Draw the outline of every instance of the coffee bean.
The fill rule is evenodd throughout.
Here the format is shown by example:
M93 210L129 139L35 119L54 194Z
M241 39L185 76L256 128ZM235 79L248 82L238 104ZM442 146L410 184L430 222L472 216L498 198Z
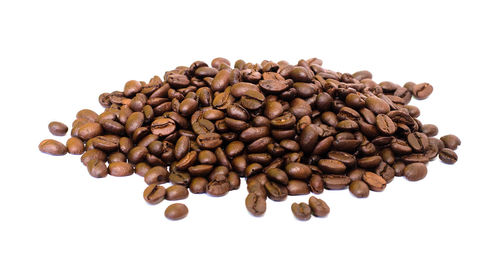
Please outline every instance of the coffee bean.
M363 181L369 186L370 190L375 191L382 191L385 189L387 182L380 176L372 172L365 172L363 176Z
M447 135L440 138L440 140L444 143L445 147L452 150L456 150L459 145L461 145L461 141L457 136L453 135Z
M88 122L96 122L98 118L98 114L93 111L89 109L82 109L76 114L76 118L79 119L83 119L87 121Z
M410 146L417 152L423 152L429 148L429 144L428 137L424 133L416 132L408 135L408 139L407 139Z
M279 185L276 183L271 181L267 181L264 185L267 195L271 200L276 201L284 201L286 198L288 194L287 188L284 186Z
M433 86L427 83L421 83L413 86L412 87L412 92L415 97L416 98L420 100L426 99L433 91Z
M182 219L186 217L188 213L188 208L183 204L179 203L176 203L169 205L166 209L164 214L166 218L167 218L171 220L178 220Z
M249 193L245 200L245 204L247 209L252 215L257 216L261 216L265 213L266 209L266 202L265 197L262 196L255 193Z
M79 127L78 132L78 137L85 141L97 136L101 135L103 131L102 127L99 123L89 122Z
M122 177L132 175L134 172L133 166L131 164L124 162L114 162L109 164L108 168L109 172L110 175L118 177Z
M306 182L299 180L290 180L287 185L286 187L288 192L288 195L306 195L310 193L310 190Z
M391 135L395 133L396 131L396 126L389 116L388 116L384 114L378 114L376 118L376 125L378 129L382 134L387 135Z
M297 163L293 162L294 163L290 163L285 167L287 175L290 177L294 179L300 179L305 180L309 178L312 173L311 169L306 165L301 163Z
M293 203L291 207L292 211L292 212L297 219L299 220L306 221L310 219L311 217L311 213L312 213L311 209L308 204L307 204L303 202L299 203Z
M309 206L311 209L313 215L317 217L323 217L327 216L330 212L330 209L328 205L324 201L313 196L312 195L309 199Z
M145 183L149 185L154 184L162 184L168 182L169 180L168 178L170 174L165 167L160 166L156 166L156 167L151 168L145 173L144 178Z
M447 148L443 148L439 153L439 156L440 160L447 164L453 164L457 162L458 158L457 154L452 150Z
M208 180L206 178L202 177L197 177L193 178L190 184L189 188L191 192L191 193L196 194L204 193L206 192L206 188L208 184Z
M438 127L436 125L430 124L426 124L422 126L421 131L427 135L429 137L436 136L438 133Z
M173 185L167 188L166 187L166 192L165 199L170 200L179 200L184 199L188 197L189 193L186 187L181 185Z
M361 180L353 180L349 186L349 191L356 197L360 198L364 198L368 197L369 193L369 188L367 184Z
M171 134L176 130L176 126L175 121L169 118L161 118L152 122L151 127L151 132L156 135L161 136L167 136Z
M218 197L223 196L228 193L229 189L230 189L230 185L227 179L224 175L217 175L208 183L206 192L210 195L213 196Z
M106 161L107 157L107 155L102 151L97 149L93 149L88 151L87 151L82 155L80 159L82 163L86 166L87 166L90 161L96 159L94 160Z
M72 137L67 140L66 145L69 154L79 155L83 154L83 153L85 149L83 142L77 137Z
M404 170L404 174L407 179L411 181L417 181L423 179L427 174L427 168L425 164L421 163L412 163L408 165L407 165Z
M151 168L152 167L148 164L144 162L139 162L141 163L136 164L135 169L135 173L142 177L144 177L146 174Z
M386 102L379 98L375 96L370 96L365 100L366 106L366 107L372 111L377 114L386 114L390 111L390 107Z
M157 204L161 202L165 199L166 191L166 189L162 186L155 184L151 184L144 190L143 197L145 201L149 204L153 205Z
M64 124L60 122L52 121L54 122L50 122L48 126L50 132L54 135L59 136L63 136L67 133L68 129L68 127Z
M349 177L344 175L337 175L330 174L326 175L323 175L322 178L324 183L324 187L327 189L332 190L336 190L345 189L346 187L351 181Z
M337 160L329 159L322 159L318 161L318 166L324 173L329 174L340 174L345 173L346 169L346 166L341 162Z
M108 172L108 170L104 162L103 161L94 159L94 160L89 161L88 165L87 163L87 167L89 174L93 177L98 178L102 178L107 176Z

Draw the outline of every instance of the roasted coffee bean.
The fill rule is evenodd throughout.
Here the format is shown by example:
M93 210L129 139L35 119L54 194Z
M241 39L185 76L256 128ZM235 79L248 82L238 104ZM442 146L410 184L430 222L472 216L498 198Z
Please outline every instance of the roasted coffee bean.
M253 193L249 193L245 200L245 204L247 209L252 215L257 216L261 216L265 213L266 209L266 198L256 193L252 192Z
M288 184L286 186L287 190L289 195L306 195L310 193L310 190L306 182L305 182L301 180L289 180Z
M311 209L309 205L303 202L299 203L293 203L291 207L292 211L292 212L297 219L299 220L306 221L310 219L311 217L311 213L312 213Z
M166 188L166 192L165 199L170 200L178 200L185 199L188 197L189 193L186 187L181 185L173 185Z
M383 100L375 96L369 96L365 101L366 107L376 114L387 114L390 110L390 106Z
M378 114L376 118L376 125L380 133L384 135L391 135L395 133L396 131L396 126L394 122L392 121L390 117L384 114Z
M330 212L330 209L328 205L324 201L313 196L312 195L309 199L309 206L311 209L313 215L317 217L323 217L327 216Z
M270 181L269 181L264 184L265 190L266 188L267 195L271 200L276 201L284 201L286 198L288 194L287 188L286 186L278 185L277 183Z
M348 177L349 177L351 181L362 180L362 177L366 171L366 170L361 168L357 168L350 171L349 170Z
M93 150L86 151L80 158L81 161L86 167L90 161L96 159L94 160L106 161L107 157L107 156L103 151L96 149L91 149Z
M52 121L54 122L50 122L48 126L50 133L57 136L63 136L67 133L68 129L68 127L64 124L60 122Z
M287 185L289 181L287 174L282 170L278 168L270 168L266 173L267 178L272 181L279 183L283 185Z
M85 141L97 136L101 135L103 131L102 127L99 123L89 122L90 123L83 124L78 130L78 137Z
M170 173L169 178L168 178L171 183L181 185L188 186L191 180L190 174L183 172L174 171Z
M196 140L199 146L205 149L214 149L220 146L223 142L219 133L206 133L198 135L198 136Z
M173 133L176 129L176 125L174 120L169 118L161 118L152 122L151 127L151 132L156 135L161 136L167 136Z
M360 159L358 159L357 163L359 167L367 169L376 167L382 162L382 158L379 156L367 156L369 157L364 157Z
M290 177L294 179L300 179L305 180L309 178L312 173L311 169L306 165L301 163L292 162L292 163L287 164L285 168L288 175Z
M326 175L323 175L322 177L324 184L324 188L331 190L339 190L344 189L348 186L351 181L351 180L348 176L342 175L337 175L330 174Z
M407 165L404 169L404 174L407 179L411 181L417 181L423 179L427 174L427 168L425 164L421 163L412 163Z
M367 184L361 180L353 180L349 186L349 188L350 192L356 197L360 198L364 198L368 197L369 193L369 188Z
M302 132L300 135L300 139L299 140L301 148L304 152L308 153L312 152L318 140L319 133L317 129L312 125L308 125Z
M160 166L156 166L148 170L146 174L144 175L144 179L145 183L149 185L152 184L162 184L168 182L169 180L168 178L170 173L169 173L165 167Z
M108 161L109 163L116 162L120 162L118 161L125 162L126 162L127 158L126 157L123 153L119 152L114 152L108 156Z
M240 135L240 140L244 142L245 143L249 143L254 141L260 138L265 137L269 135L269 127L265 126L260 126L262 127L250 127L242 131Z
M384 162L381 162L375 170L375 173L379 175L386 180L387 183L391 182L395 176L395 170L391 166Z
M114 162L109 164L108 168L109 172L110 175L118 177L122 177L132 175L134 172L133 166L131 164L124 162Z
M192 179L190 184L189 186L189 190L194 194L199 194L204 193L206 192L206 188L208 184L208 180L206 178L202 177L196 177Z
M324 184L323 180L320 175L316 174L313 174L310 179L309 182L310 191L316 194L321 194L324 190Z
M76 118L79 119L83 119L88 121L86 122L96 122L98 118L98 114L91 110L87 109L82 109L76 114Z
M432 124L426 124L422 126L421 131L427 135L429 137L436 136L438 133L438 127L436 125Z
M217 162L217 158L215 154L211 151L207 150L201 150L198 155L198 159L199 163L204 164L214 164Z
M433 86L427 83L421 83L413 86L412 87L412 93L415 97L416 98L420 100L426 99L433 91Z
M428 137L424 133L417 132L409 134L407 139L410 146L417 152L423 152L429 148L429 144Z
M453 164L457 162L458 158L457 154L451 149L447 148L443 148L439 153L439 156L440 160L447 164Z
M346 166L341 162L337 160L329 159L322 159L318 161L318 166L324 173L329 174L340 174L345 173L346 169Z
M395 176L403 176L404 174L404 169L406 166L406 164L402 161L396 161L393 165L394 170L395 172Z
M445 147L452 150L456 150L459 145L461 145L461 141L457 136L453 135L447 135L440 138L440 140L444 143Z
M108 173L108 169L106 165L103 161L94 159L90 161L89 161L87 165L87 167L89 174L93 177L97 178L101 178L106 177Z
M171 220L178 220L182 219L186 217L188 213L188 208L183 204L179 203L175 203L168 206L164 213L165 217Z
M166 191L166 189L162 186L155 184L151 184L144 190L143 197L144 199L148 204L155 205L161 202L165 199Z
M85 148L83 143L82 140L77 137L72 137L67 140L66 145L68 153L76 155L80 155L84 153Z
M370 190L375 191L382 191L385 189L387 182L380 176L372 172L366 171L363 176L363 181L369 186Z
M141 163L136 164L135 169L135 173L140 176L143 177L145 176L147 172L151 169L151 166L148 164L144 162L139 162Z
M129 161L130 162L135 164L141 162L145 160L146 156L148 153L148 149L145 147L141 146L137 146L137 147L132 148L128 153L127 157Z
M209 195L213 196L218 197L226 195L229 191L230 189L230 185L228 181L227 180L226 176L222 175L217 175L208 183L206 191Z
M328 153L328 157L331 159L341 162L348 167L354 167L356 164L356 158L354 155L344 152L334 151L332 151Z

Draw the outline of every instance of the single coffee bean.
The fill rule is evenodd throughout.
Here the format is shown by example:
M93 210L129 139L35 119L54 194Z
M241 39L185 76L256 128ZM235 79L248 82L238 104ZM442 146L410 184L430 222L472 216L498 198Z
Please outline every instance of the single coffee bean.
M192 194L199 194L204 193L206 192L206 188L208 184L208 180L206 178L202 177L196 177L191 180L191 182L189 188Z
M363 181L369 186L370 190L379 192L384 190L386 186L387 182L380 176L372 172L366 171L363 176Z
M189 193L186 187L181 185L173 185L166 188L166 192L165 199L170 200L178 200L185 199L188 197Z
M87 121L88 122L96 122L98 118L98 114L93 111L89 109L82 109L76 114L76 118L79 119L83 119Z
M393 167L395 171L395 176L403 176L404 174L404 169L406 166L406 164L402 161L396 161L393 165Z
M78 137L85 141L97 136L101 135L103 132L102 126L98 123L93 122L89 122L79 127L78 132Z
M323 180L320 175L316 174L313 174L310 179L309 182L310 191L316 194L321 194L324 190L324 184Z
M90 161L95 159L97 160L106 161L107 157L107 155L102 151L97 149L93 149L84 153L80 158L81 161L86 167Z
M309 205L303 202L299 203L293 203L291 207L292 211L292 212L297 219L299 220L306 221L310 219L311 217L311 213L312 213L311 209Z
M135 169L135 173L140 176L143 177L145 176L147 172L151 169L151 166L148 164L144 162L139 162L141 163L136 164Z
M190 146L190 141L188 137L186 136L181 136L177 141L177 142L174 149L174 154L177 160L181 159L183 157L189 152Z
M428 137L424 133L416 132L408 135L407 139L410 146L417 152L423 152L429 148L429 144Z
M51 122L50 122L48 126L49 130L53 135L58 136L63 136L67 133L68 129L68 127L63 123L55 121Z
M126 157L123 153L119 152L114 152L108 156L108 161L109 163L116 162L120 162L118 161L125 162L126 162L127 158Z
M131 164L124 162L114 162L109 164L108 168L109 172L110 175L118 177L122 177L132 175L134 172L133 166Z
M178 220L182 219L186 217L188 213L188 208L183 204L179 203L175 203L168 206L164 213L165 217L171 220Z
M278 168L270 168L266 173L267 177L269 180L277 182L283 185L287 185L289 181L287 174L282 170Z
M358 160L357 162L359 167L367 169L374 168L378 166L382 161L382 159L381 157L377 155L378 156L372 156L364 157Z
M65 155L67 153L67 149L66 146L58 141L51 139L46 139L41 142L38 147L41 152L52 155L57 156Z
M206 192L210 195L216 197L224 196L228 193L230 189L230 185L227 179L224 175L217 175L208 183Z
M169 118L160 118L152 122L151 127L151 132L156 135L161 136L167 136L173 133L176 129L176 125L174 120ZM128 133L128 128L127 131Z
M205 149L214 149L222 145L223 142L219 133L203 133L205 134L199 134L196 140L199 146Z
M329 174L340 174L345 173L346 169L346 166L341 162L337 160L329 159L322 159L318 161L318 166L324 173Z
M390 110L390 106L383 100L375 96L370 96L365 100L366 106L369 109L376 114L387 114Z
M439 152L439 156L440 160L447 164L453 164L457 162L458 158L457 154L452 150L448 148L444 148Z
M267 192L267 195L271 200L276 201L284 201L286 198L288 194L287 188L284 186L278 185L278 184L274 182L269 181L264 184L264 186Z
M368 197L369 193L369 188L367 184L361 180L355 180L354 182L353 180L349 186L349 191L356 197L360 198L364 198Z
M83 153L85 149L84 144L81 139L80 139L77 137L72 137L67 140L66 145L69 154L79 155L83 154Z
M426 124L422 126L421 131L427 135L429 137L436 136L438 134L438 130L439 131L437 126L433 124Z
M309 199L309 206L311 209L313 215L317 217L323 217L327 216L330 212L330 209L328 205L324 201L313 196L312 195Z
M155 184L151 184L144 190L143 197L145 201L149 204L154 205L158 204L164 200L165 199L166 191L165 187Z
M149 185L154 184L161 184L165 183L169 181L169 176L170 174L165 167L161 166L156 166L154 167L149 169L144 176L144 179L145 183Z
M265 213L266 209L266 201L265 197L264 197L253 192L249 193L245 200L245 204L247 209L252 215L257 216L261 216Z
M459 145L461 144L461 140L458 137L454 135L446 135L440 138L440 140L444 143L445 147L452 150L456 150Z
M338 190L345 189L347 185L349 185L351 181L351 180L348 176L342 175L337 175L330 174L326 175L323 175L322 178L324 183L324 187L327 189L332 190Z
M404 174L407 179L411 181L417 181L423 179L427 174L427 168L425 164L421 163L412 163L408 165L407 165L404 170Z
M428 83L419 83L421 84L417 84L412 87L412 93L415 97L416 98L420 100L426 99L433 91L433 86Z
M384 135L391 135L395 133L397 128L395 123L394 123L390 117L385 114L380 114L376 116L376 126L380 133Z
M309 178L312 173L311 169L306 165L301 163L292 162L292 163L287 164L285 168L288 175L290 177L294 179L300 179L305 180Z
M108 170L105 163L103 161L94 159L95 160L91 160L87 165L87 169L90 175L95 178L102 178L107 176L108 172Z
M299 180L290 180L286 186L288 193L288 195L306 195L310 193L310 190L306 182Z

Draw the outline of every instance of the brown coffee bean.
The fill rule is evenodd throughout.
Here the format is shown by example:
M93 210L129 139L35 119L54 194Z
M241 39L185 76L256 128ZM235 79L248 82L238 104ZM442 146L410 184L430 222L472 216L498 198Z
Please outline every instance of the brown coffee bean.
M310 191L316 194L321 194L324 190L324 185L323 180L320 175L316 174L313 174L310 179L309 182Z
M340 174L345 173L346 169L346 166L341 162L337 160L329 159L322 159L318 161L318 166L324 173L329 174Z
M93 111L89 109L82 109L76 114L76 118L85 120L88 122L96 122L98 118L98 114Z
M214 149L220 146L223 142L219 133L206 133L198 135L198 136L196 140L199 146L205 149Z
M423 179L427 174L427 168L425 164L421 163L412 163L408 165L407 165L404 170L404 174L407 179L411 181L417 181Z
M144 190L143 197L145 201L149 204L154 205L158 204L164 200L165 198L166 193L166 189L162 186L155 184L151 184Z
M245 200L245 204L247 209L252 215L257 216L261 216L265 213L266 209L266 201L265 197L262 196L252 192L253 193L249 193Z
M438 130L439 131L437 126L433 124L426 124L422 126L421 131L427 135L429 137L436 136L438 134Z
M94 159L90 161L89 161L87 165L87 169L90 175L95 178L102 178L107 176L108 172L107 166L106 165L103 161Z
M426 99L433 91L433 86L428 83L422 83L412 86L412 92L415 97L416 98L420 100Z
M411 133L409 134L407 139L410 146L417 152L423 152L429 148L429 143L427 135L423 133L419 132L414 132L416 133Z
M109 172L110 175L118 177L122 177L132 175L134 172L133 166L131 164L124 162L114 162L109 164L108 168Z
M289 181L287 174L282 170L278 168L270 168L266 173L266 175L269 180L274 181L283 185L287 185Z
M103 131L102 127L99 123L89 122L90 123L83 124L78 130L78 137L85 141L97 136L101 135Z
M191 182L189 188L192 194L199 194L204 193L206 192L206 188L208 184L208 180L206 178L202 177L196 177L191 180Z
M170 174L166 168L162 166L156 166L154 167L149 169L144 176L144 179L145 183L149 185L154 184L161 184L165 183L169 181L169 176Z
M324 183L324 187L327 189L332 190L339 190L344 189L348 186L351 181L349 177L344 175L337 175L330 174L326 175L323 175L322 178Z
M330 209L328 205L324 201L313 196L312 195L309 199L309 206L311 209L313 215L317 217L323 217L327 216L330 212Z
M366 106L366 107L372 111L377 114L386 114L390 111L390 107L386 102L379 98L375 96L370 96L365 100Z
M264 184L265 190L266 188L267 195L271 200L276 201L284 201L286 198L288 194L287 188L284 186L279 185L274 182L268 181Z
M310 190L306 182L299 180L290 180L286 186L287 187L288 195L306 195L310 193Z
M186 136L181 136L177 141L174 150L174 154L176 159L178 160L185 156L189 151L190 149L190 141L188 137Z
M68 129L68 128L64 123L53 121L54 122L50 122L48 126L49 130L53 135L58 136L63 136L67 133Z
M107 157L107 156L103 151L96 149L91 149L93 150L86 151L80 158L81 161L86 167L90 161L96 159L94 160L106 161Z
M80 155L84 153L85 148L83 143L82 140L77 137L72 137L67 140L66 145L69 154Z
M151 166L144 162L139 162L135 167L135 173L140 176L143 177L145 176L147 172L151 169Z
M188 197L189 193L186 187L181 185L173 185L166 188L166 192L165 199L170 200L178 200L185 199Z
M452 150L447 148L443 148L439 153L439 156L440 160L447 164L452 164L456 163L458 159L458 155Z
M369 186L370 190L379 192L384 190L386 186L387 182L380 176L372 172L366 171L363 176L363 181Z
M395 133L397 128L395 124L391 119L390 117L384 114L378 114L376 118L376 126L380 133L384 135L391 135Z
M188 208L183 204L179 203L175 203L168 206L164 213L165 217L171 220L178 220L182 219L186 217L188 213Z
M224 196L225 195L229 192L230 188L230 184L227 180L226 176L222 175L217 175L208 183L206 191L209 195L216 197Z
M452 150L456 150L459 145L461 145L461 141L457 136L453 135L447 135L440 138L440 140L444 143L445 147Z
M293 162L294 163L290 163L285 167L287 175L290 177L294 179L300 179L304 180L309 178L312 173L311 169L306 165L305 164Z
M176 130L176 126L175 121L169 118L160 118L152 122L151 127L151 132L156 135L161 136L167 136L171 134Z
M308 204L307 204L303 202L299 203L293 203L291 207L292 211L292 212L297 219L299 220L306 221L310 219L311 217L311 209Z
M369 193L369 188L367 184L361 180L353 180L349 186L349 191L356 197L360 198L364 198L368 197Z

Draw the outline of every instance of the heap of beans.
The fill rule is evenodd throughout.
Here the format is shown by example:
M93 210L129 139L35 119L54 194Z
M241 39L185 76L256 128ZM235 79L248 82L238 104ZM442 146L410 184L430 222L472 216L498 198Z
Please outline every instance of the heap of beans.
M434 90L430 84L409 82L401 86L391 82L374 83L371 72L361 71L351 74L324 69L320 59L301 60L295 65L281 62L264 61L258 65L237 60L232 68L228 59L216 58L209 65L201 61L166 72L163 78L155 76L148 82L131 80L126 83L123 90L100 94L99 102L106 109L100 115L86 108L78 112L72 125L71 134L65 145L52 139L43 140L39 146L40 151L54 155L74 154L81 155L81 160L93 177L141 175L148 186L144 192L145 202L156 205L164 200L179 200L187 198L189 193L222 196L240 187L240 177L246 177L248 194L244 204L252 215L259 216L265 213L267 199L282 201L289 195L321 194L324 189L332 190L349 189L354 196L361 198L367 197L370 191L382 191L395 176L405 176L408 180L418 181L427 175L426 163L438 156L444 163L453 164L458 160L455 150L460 143L459 137L447 135L437 139L438 128L432 124L423 124L417 119L420 113L417 107L408 104L413 97L425 100ZM292 212L298 219L306 220L313 216L325 216L331 211L324 201L311 196L308 203L293 203ZM188 214L185 204L175 203L166 208L165 216L170 219L181 219ZM52 134L59 136L65 135L68 129L62 122L51 122L48 127ZM172 183L166 188L160 184Z

